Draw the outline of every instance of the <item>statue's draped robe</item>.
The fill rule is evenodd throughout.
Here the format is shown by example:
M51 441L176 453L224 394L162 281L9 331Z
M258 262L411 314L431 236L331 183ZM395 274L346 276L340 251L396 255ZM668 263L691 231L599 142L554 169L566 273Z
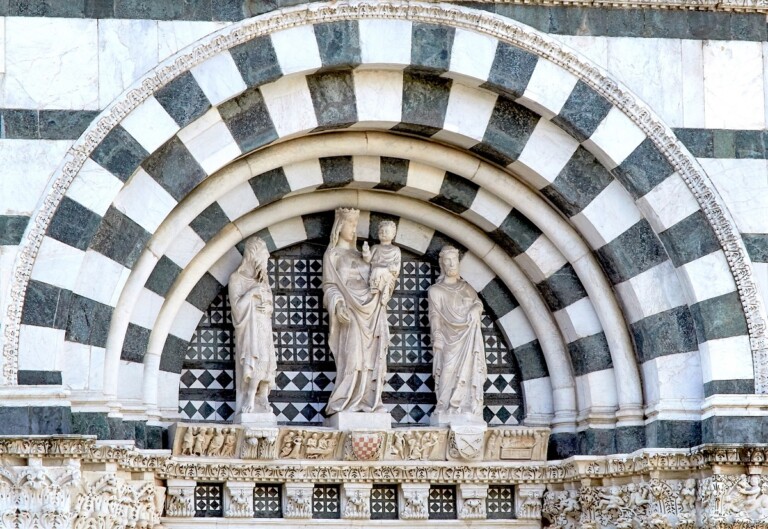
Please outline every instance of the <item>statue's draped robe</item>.
M251 380L269 382L271 389L275 387L276 364L271 321L273 298L269 285L265 283L258 283L255 279L245 276L237 270L231 275L228 287L231 307L231 316L235 331L235 342L238 360L237 391L238 411L242 406L242 400L245 396L245 389ZM265 312L258 311L257 307L265 302L271 307Z
M337 371L335 386L327 404L327 413L332 414L341 411L386 411L380 399L385 384L387 352L389 337L386 308L380 304L381 293L372 294L369 285L370 266L364 262L360 253L356 249L328 248L324 256L323 267L324 304L329 314L329 346L334 356ZM335 308L340 301L346 305L351 321L347 324L342 323L336 314Z
M428 289L430 323L433 337L439 332L445 341L441 355L436 353L433 359L437 402L435 411L445 413L467 413L477 415L482 414L483 394L484 386L487 376L487 369L480 321L473 322L471 317L473 310L482 314L482 304L474 290L462 278L456 284L436 283Z

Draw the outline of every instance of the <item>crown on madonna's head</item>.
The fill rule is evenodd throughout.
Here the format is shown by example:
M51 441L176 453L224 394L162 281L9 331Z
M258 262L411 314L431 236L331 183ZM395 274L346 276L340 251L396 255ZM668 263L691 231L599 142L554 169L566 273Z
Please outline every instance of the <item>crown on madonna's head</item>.
M359 218L360 210L352 208L336 208L336 215L341 218L346 220L347 219L352 219L356 220Z

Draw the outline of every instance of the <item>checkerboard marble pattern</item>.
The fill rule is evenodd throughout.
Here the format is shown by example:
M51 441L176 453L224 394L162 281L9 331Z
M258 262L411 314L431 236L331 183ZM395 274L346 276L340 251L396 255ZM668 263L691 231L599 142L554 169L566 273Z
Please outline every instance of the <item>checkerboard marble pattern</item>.
M322 243L300 245L275 252L269 263L269 273L274 296L273 333L278 359L277 385L270 398L273 410L281 424L318 424L322 422L324 406L334 386L335 366L327 342L327 314L322 305ZM394 295L389 304L389 321L392 333L388 362L388 374L383 399L392 416L392 424L428 424L435 402L428 314L427 290L435 281L439 267L425 258L407 255ZM179 409L185 419L224 421L231 419L235 404L235 352L228 296L223 288L205 312L189 346L181 373ZM491 318L487 315L482 319L489 373L485 386L486 402L484 416L489 424L515 424L520 418L521 391L512 352Z

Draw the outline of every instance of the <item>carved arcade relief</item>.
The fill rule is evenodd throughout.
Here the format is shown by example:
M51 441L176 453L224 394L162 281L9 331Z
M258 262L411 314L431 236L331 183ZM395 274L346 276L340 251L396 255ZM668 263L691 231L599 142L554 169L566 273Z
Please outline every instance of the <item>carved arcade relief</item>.
M234 457L236 449L238 437L238 430L233 427L195 426L184 426L180 425L176 428L182 431L181 436L181 441L176 443L178 447L177 452L181 455L203 457Z
M290 429L284 433L281 440L280 449L278 457L281 459L299 459L322 460L334 459L340 436L340 432L330 431Z

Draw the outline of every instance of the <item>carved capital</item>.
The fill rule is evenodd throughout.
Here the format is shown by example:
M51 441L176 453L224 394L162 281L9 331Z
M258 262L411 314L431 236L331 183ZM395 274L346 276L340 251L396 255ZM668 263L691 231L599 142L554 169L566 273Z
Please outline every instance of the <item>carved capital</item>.
M253 506L254 483L250 482L245 482L227 481L224 488L225 493L224 498L224 517L253 517L254 513Z
M545 485L532 485L522 484L516 487L515 500L515 507L517 519L539 520L542 516L542 501Z
M312 518L312 498L314 485L305 483L287 483L284 485L283 504L283 514L285 518L302 519L307 519Z
M429 516L428 508L429 488L429 484L403 484L400 486L399 505L400 518L404 520L426 520Z
M168 480L168 485L166 501L166 516L170 517L189 518L195 517L194 494L196 482L188 480Z
M459 519L471 520L476 519L485 519L487 515L486 512L486 500L488 492L488 485L462 484L458 486L457 510Z
M370 499L372 484L346 484L342 484L341 505L342 518L349 519L370 519Z

